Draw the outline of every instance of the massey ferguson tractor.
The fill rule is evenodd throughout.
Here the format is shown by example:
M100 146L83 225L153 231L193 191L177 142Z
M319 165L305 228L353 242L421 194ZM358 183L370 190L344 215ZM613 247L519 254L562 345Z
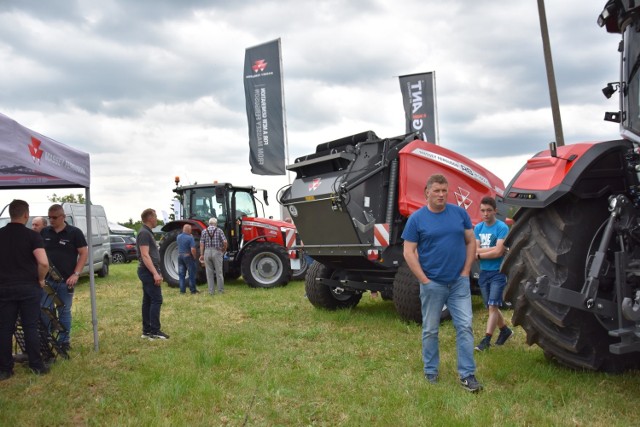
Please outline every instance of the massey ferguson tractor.
M536 344L543 349L545 356L573 368L617 372L638 367L640 360L640 111L640 4L634 0L610 0L606 5L597 22L611 33L621 34L622 39L618 49L621 54L621 81L608 84L602 92L608 97L619 89L620 111L605 114L605 120L620 123L622 139L596 143L586 142L557 147L552 143L549 149L531 157L505 190L505 202L520 207L515 217L515 223L505 243L510 248L501 269L508 275L507 299L514 302L513 324L524 327L529 345Z
M305 287L308 299L314 306L331 310L356 306L365 291L380 291L384 299L392 299L401 318L410 321L422 322L418 283L404 261L402 233L409 215L426 204L424 188L429 176L435 173L445 174L449 182L449 202L465 207L474 223L481 221L480 200L485 196L500 197L503 193L504 185L500 179L476 163L440 146L417 139L415 134L383 139L369 131L318 145L314 153L298 158L287 168L298 174L291 186L282 192L278 201L287 208L304 243L304 249L314 260L307 272Z
M192 224L192 233L196 241L198 254L200 234L208 225L208 220L213 217L218 219L218 227L223 230L228 242L228 247L224 262L224 272L225 278L232 280L242 276L249 286L268 288L287 284L293 278L289 252L296 253L296 242L297 236L295 226L291 223L258 217L257 203L263 204L254 195L259 191L252 187L240 187L225 183L179 186L179 178L176 176L176 186L174 190L182 208L181 219L169 222L162 229L166 234L160 244L161 267L164 280L172 287L177 287L179 282L178 269L178 255L176 239L181 232L184 224ZM198 262L197 283L206 283L206 274L203 266ZM306 263L294 273L301 278L306 272ZM263 199L268 205L267 192L263 190Z

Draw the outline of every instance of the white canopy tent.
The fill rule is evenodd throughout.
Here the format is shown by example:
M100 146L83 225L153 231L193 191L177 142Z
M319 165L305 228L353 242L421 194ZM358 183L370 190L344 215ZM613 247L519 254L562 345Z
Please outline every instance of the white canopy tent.
M90 187L90 154L76 150L29 129L0 113L0 189L32 189L55 188L85 188L86 212L87 218L91 218ZM99 343L97 329L97 314L94 269L93 264L93 251L89 250L89 270L94 346L96 352L99 348ZM93 245L92 238L91 221L87 221L87 236L89 247Z

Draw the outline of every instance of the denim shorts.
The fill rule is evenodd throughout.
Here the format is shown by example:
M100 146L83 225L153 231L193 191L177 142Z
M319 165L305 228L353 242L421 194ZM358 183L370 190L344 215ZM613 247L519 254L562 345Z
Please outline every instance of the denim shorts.
M489 305L501 307L503 304L503 296L507 281L507 276L497 271L480 271L479 284L485 306L489 306Z

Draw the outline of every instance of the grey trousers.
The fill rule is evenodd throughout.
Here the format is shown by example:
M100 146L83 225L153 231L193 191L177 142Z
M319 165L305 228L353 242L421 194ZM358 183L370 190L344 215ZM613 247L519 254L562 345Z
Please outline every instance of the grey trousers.
M208 291L211 295L215 293L215 285L217 284L218 292L222 293L224 289L223 260L223 253L215 249L207 248L204 255L204 260L208 287ZM214 276L216 280L214 281Z

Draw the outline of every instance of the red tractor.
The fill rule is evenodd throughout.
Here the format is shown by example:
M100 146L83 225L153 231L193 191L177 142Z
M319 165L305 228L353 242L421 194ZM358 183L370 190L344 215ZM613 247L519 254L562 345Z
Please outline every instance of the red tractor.
M228 248L224 261L224 272L225 278L232 280L242 276L249 286L267 288L285 285L293 278L302 278L306 271L306 264L301 265L299 270L292 272L289 251L295 253L297 234L293 223L258 217L258 202L262 207L262 202L254 196L259 191L252 187L241 187L226 183L179 186L179 178L176 176L176 187L174 191L181 206L180 219L168 223L161 229L166 233L160 243L161 268L164 280L172 287L177 287L179 283L176 238L181 232L184 224L192 224L192 233L197 243L198 252L200 235L208 225L208 220L213 217L218 219L218 227L223 230L228 241ZM197 283L207 282L204 267L198 263ZM267 191L262 189L264 203L268 204Z
M503 270L508 276L507 298L514 303L513 323L526 329L527 343L540 345L546 357L574 368L615 372L637 368L640 364L640 72L640 5L635 0L609 0L597 22L608 31L623 36L618 48L621 54L621 80L607 85L602 91L608 98L619 89L620 111L605 114L605 120L620 123L622 139L603 142L587 142L557 147L553 144L529 160L505 190L505 202L519 207L513 227L506 241L509 251L503 264Z

